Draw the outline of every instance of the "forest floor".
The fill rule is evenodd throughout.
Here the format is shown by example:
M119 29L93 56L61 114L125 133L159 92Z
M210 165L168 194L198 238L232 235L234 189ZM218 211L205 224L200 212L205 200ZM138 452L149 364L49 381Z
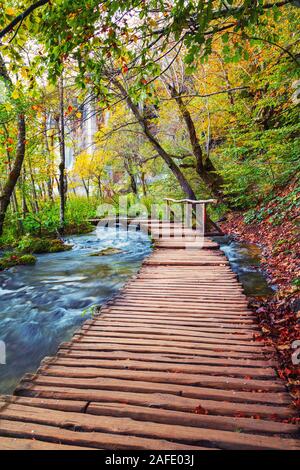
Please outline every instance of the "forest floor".
M285 380L292 395L294 403L300 410L300 236L299 232L300 216L300 196L298 184L294 182L289 186L278 192L272 200L266 204L258 206L251 214L235 213L230 213L221 225L223 232L232 235L237 239L260 245L262 250L262 256L261 263L270 283L278 287L274 296L270 298L250 298L250 304L256 313L261 329L261 335L257 336L257 341L263 340L275 347L278 365L278 375Z

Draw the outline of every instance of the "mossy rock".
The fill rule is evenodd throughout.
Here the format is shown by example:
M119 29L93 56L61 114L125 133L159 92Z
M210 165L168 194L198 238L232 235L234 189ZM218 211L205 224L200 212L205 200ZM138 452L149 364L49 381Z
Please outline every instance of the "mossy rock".
M36 238L25 236L20 241L18 245L18 249L20 253L25 254L33 254L53 253L65 251L68 251L72 249L72 245L66 245L61 239Z
M49 253L53 253L72 250L73 245L65 244L60 240L58 239L53 239L55 240L50 240L50 242Z
M34 265L36 262L36 257L30 254L22 255L21 256L16 254L7 254L0 258L0 271L6 269L10 268L14 266L23 265Z
M33 265L35 264L37 260L35 256L31 254L26 254L28 255L24 255L20 256L19 260L19 264L22 265Z
M100 251L92 254L89 256L107 256L116 254L120 254L123 253L123 250L117 248L109 247L104 249L103 249Z
M90 233L94 231L95 227L91 224L87 222L88 223L83 223L75 225L76 224L68 224L65 228L65 232L64 230L65 235L77 235Z

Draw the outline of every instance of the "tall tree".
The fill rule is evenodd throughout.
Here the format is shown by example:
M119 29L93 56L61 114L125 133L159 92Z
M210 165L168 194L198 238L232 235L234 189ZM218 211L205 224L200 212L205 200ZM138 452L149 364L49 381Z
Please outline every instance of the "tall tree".
M66 169L65 163L66 158L65 151L65 118L64 95L64 85L63 72L59 80L59 146L60 152L59 175L59 184L60 206L60 218L59 233L63 236L65 225L65 215L66 193L67 190L66 185L65 171Z
M7 210L9 205L19 178L21 173L23 162L25 157L26 143L26 127L25 116L23 112L19 112L17 115L17 130L18 128L17 140L16 155L6 182L3 187L0 196L0 237L3 232L3 227ZM10 77L4 60L0 53L0 76L3 80L9 93L12 94L13 90L13 83Z

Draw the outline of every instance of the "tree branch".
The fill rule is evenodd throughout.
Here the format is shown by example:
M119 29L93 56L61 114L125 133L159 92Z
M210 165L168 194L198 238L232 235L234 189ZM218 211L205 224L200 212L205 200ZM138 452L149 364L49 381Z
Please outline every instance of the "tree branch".
M13 30L13 28L21 22L28 16L36 9L44 5L49 3L50 0L39 0L26 9L26 10L15 18L4 28L0 31L0 39L1 39L7 34L11 31Z
M195 93L196 94L191 94L185 95L181 94L177 96L172 96L171 100L172 99L175 99L180 97L183 98L194 98L196 97L201 98L205 98L216 95L233 92L236 91L244 90L249 88L249 86L241 86L239 87L231 88L224 90L219 91L206 94L203 95ZM163 99L166 100L170 100L168 97L167 99Z

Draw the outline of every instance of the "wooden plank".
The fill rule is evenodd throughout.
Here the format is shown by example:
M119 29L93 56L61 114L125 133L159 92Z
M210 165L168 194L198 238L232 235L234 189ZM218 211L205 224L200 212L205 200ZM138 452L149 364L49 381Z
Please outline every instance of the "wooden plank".
M68 401L57 399L47 399L27 397L17 396L0 396L0 407L2 407L6 404L12 403L16 404L25 405L33 407L46 408L64 411L84 412L87 407L88 403L87 401L80 401L68 400Z
M163 383L159 383L142 381L135 381L123 379L113 379L99 376L92 379L86 378L66 377L54 377L39 374L38 376L31 379L20 383L18 390L35 390L35 387L47 387L77 388L82 390L109 391L115 391L148 394L167 394L171 397L173 395L190 398L195 398L200 400L211 409L214 415L216 409L221 410L232 415L240 411L265 416L277 415L284 418L288 416L292 416L292 409L279 402L285 400L285 395L278 396L278 402L274 406L264 405L272 402L272 395L268 397L264 398L265 394L246 391L241 391L226 389L205 388L205 381L197 387L182 385ZM227 399L228 403L222 402Z
M105 328L90 327L88 328L83 328L76 332L76 336L83 335L86 337L107 338L111 338L142 339L149 339L163 341L165 340L182 344L183 343L189 341L189 340L194 343L201 343L220 344L220 337L215 337L216 334L202 333L204 334L198 333L198 336L194 331L193 335L188 335L172 334L167 331L163 334L160 330L160 333L156 333L148 329L148 332L142 331L141 330L136 333L132 333L130 328L128 331L122 331L115 330L111 327ZM229 344L237 346L239 345L257 349L257 343L254 341L249 341L233 339L229 339L223 336L222 339L223 344ZM122 328L118 329L122 330Z
M170 410L143 407L119 403L95 403L91 402L87 409L87 413L104 416L103 415L123 417L129 417L144 421L150 421L167 424L184 425L213 429L218 429L236 432L257 433L274 435L276 434L283 435L285 434L297 436L299 429L297 425L251 418L217 416L211 415L181 412Z
M175 424L171 425L149 421L145 423L137 420L129 419L125 417L121 418L104 415L81 414L72 412L68 413L64 413L59 411L49 410L46 414L43 409L34 408L30 410L26 407L15 405L11 405L3 411L4 424L0 423L0 428L13 428L12 424L16 424L8 420L17 420L20 425L24 428L28 427L27 422L33 422L38 424L34 433L44 432L39 430L42 426L46 428L49 425L54 426L57 431L65 427L68 434L73 432L69 430L71 422L73 429L80 429L81 433L76 433L78 437L93 432L96 437L98 432L100 436L104 431L108 437L111 433L119 433L118 439L120 439L120 434L126 436L130 435L132 440L146 437L150 439L165 440L171 440L177 442L183 442L189 445L198 446L201 442L203 447L215 447L223 449L231 448L236 449L250 449L254 450L259 449L265 450L289 447L292 451L300 448L296 440L286 438L262 436L254 436L249 434L235 433L228 431L205 429L198 427L184 426Z
M23 382L19 386L15 392L24 396L69 400L86 400L90 402L108 402L125 403L149 407L160 408L196 413L200 406L208 414L226 416L246 416L250 417L254 416L258 416L263 419L280 420L295 417L296 413L292 408L281 406L272 406L253 403L233 403L225 401L221 401L188 397L169 393L153 392L146 393L142 392L131 392L120 390L114 390L79 388L74 388L57 384L41 385Z
M83 368L59 366L60 365L47 365L39 368L38 373L42 375L69 378L113 378L130 380L134 382L139 381L173 384L192 385L198 387L205 387L222 388L222 390L248 390L252 392L250 398L243 394L236 395L237 401L241 396L246 401L256 401L259 403L290 404L290 399L288 393L261 393L268 391L284 392L284 388L280 381L268 380L258 380L250 376L242 378L234 378L226 376L216 376L200 374L187 374L177 371L173 373L167 371L161 372L114 369L112 370L88 367ZM257 394L256 390L261 390Z
M74 341L71 347L70 343L61 344L60 349L67 349L72 348L72 350L85 351L96 351L100 348L101 351L117 351L119 350L131 352L137 352L146 353L144 352L158 353L179 354L195 356L217 357L221 358L225 355L230 358L237 358L258 360L264 358L262 351L254 353L239 352L224 350L222 346L206 349L204 347L201 349L191 349L178 347L164 346L151 346L150 348L148 344L140 345L121 344L123 345L108 343L102 343L101 347L93 342L84 342Z
M65 445L58 443L57 444L50 442L39 441L34 438L30 439L26 439L20 438L20 439L12 437L0 437L0 450L2 451L23 450L21 451L30 450L45 450L49 451L50 450L59 451L90 450L86 447L81 447L70 445Z
M115 323L132 322L146 324L161 325L184 326L188 326L192 327L197 328L202 331L221 333L221 332L232 333L234 329L239 333L252 334L252 338L255 332L258 332L258 327L251 325L241 325L229 323L229 324L216 323L211 324L205 321L199 321L195 319L187 319L183 320L177 319L172 319L172 323L168 318L160 318L159 316L155 317L145 316L143 317L139 315L135 316L134 313L132 315L126 314L121 315L119 311L118 314L112 315L102 314L101 318L111 324ZM137 314L141 313L137 308Z
M230 377L243 377L247 376L252 378L277 379L274 369L270 367L238 367L228 366L204 365L196 365L176 363L176 361L170 362L158 362L147 360L122 359L110 357L107 359L93 359L62 357L58 356L53 358L47 358L47 361L43 361L43 363L74 367L80 367L87 368L92 367L114 369L141 370L161 371L190 374L209 374L215 376L224 375L225 371Z
M99 449L118 450L145 450L149 449L166 450L185 450L189 449L202 450L206 450L202 447L182 444L160 439L156 439L137 437L133 435L117 434L114 429L114 435L105 431L103 432L78 432L56 426L42 425L30 422L25 422L1 419L0 424L0 432L2 436L33 438L38 440L80 446ZM43 409L44 417L49 416ZM67 418L67 413L63 413L66 420Z
M116 328L125 329L125 330L141 332L149 330L154 334L166 334L167 331L170 335L175 334L186 335L209 338L220 338L218 339L230 338L243 341L244 342L252 341L254 337L253 331L248 331L250 332L232 330L223 332L223 330L219 331L204 330L195 327L175 325L172 324L172 329L170 329L170 322L166 325L161 324L159 325L152 324L150 327L148 324L142 325L134 321L124 320L119 324L112 323L109 321L102 319L102 315L97 315L91 324L88 320L79 331L83 329L105 329L105 331L116 331Z
M233 343L223 343L221 347L219 342L209 340L209 339L198 342L183 342L185 341L177 342L176 340L168 339L150 339L144 336L139 338L132 338L125 335L117 338L110 336L107 332L106 336L99 336L92 334L78 334L74 335L73 340L82 343L89 343L105 345L107 343L112 344L124 345L147 345L151 346L156 345L169 347L178 346L185 348L189 348L192 350L197 349L204 349L213 350L214 352L220 348L223 351L234 351L258 354L255 345L248 344L244 345L240 345Z
M114 358L128 360L132 358L136 360L145 360L149 362L168 362L172 361L175 364L197 364L218 365L226 367L230 366L258 368L259 367L272 367L273 364L271 360L254 360L246 358L232 358L224 357L220 358L213 356L194 356L190 354L179 354L166 352L162 353L155 353L148 351L142 353L139 351L135 352L129 351L123 351L115 350L111 351L87 350L80 350L65 348L61 348L57 353L58 357L98 359L107 358L111 359Z
M153 326L152 327L142 326L138 324L125 322L120 326L112 325L104 321L101 325L99 321L97 324L85 324L76 332L86 334L90 332L104 334L108 333L119 334L119 333L128 335L128 337L134 337L133 335L140 337L140 335L148 334L154 338L174 338L179 341L183 338L186 342L190 338L195 341L201 341L201 338L216 340L218 341L221 339L225 342L237 344L255 344L257 348L257 342L252 343L253 339L253 335L236 334L230 333L226 334L222 333L216 333L202 332L196 329L182 329L163 327L158 328Z

